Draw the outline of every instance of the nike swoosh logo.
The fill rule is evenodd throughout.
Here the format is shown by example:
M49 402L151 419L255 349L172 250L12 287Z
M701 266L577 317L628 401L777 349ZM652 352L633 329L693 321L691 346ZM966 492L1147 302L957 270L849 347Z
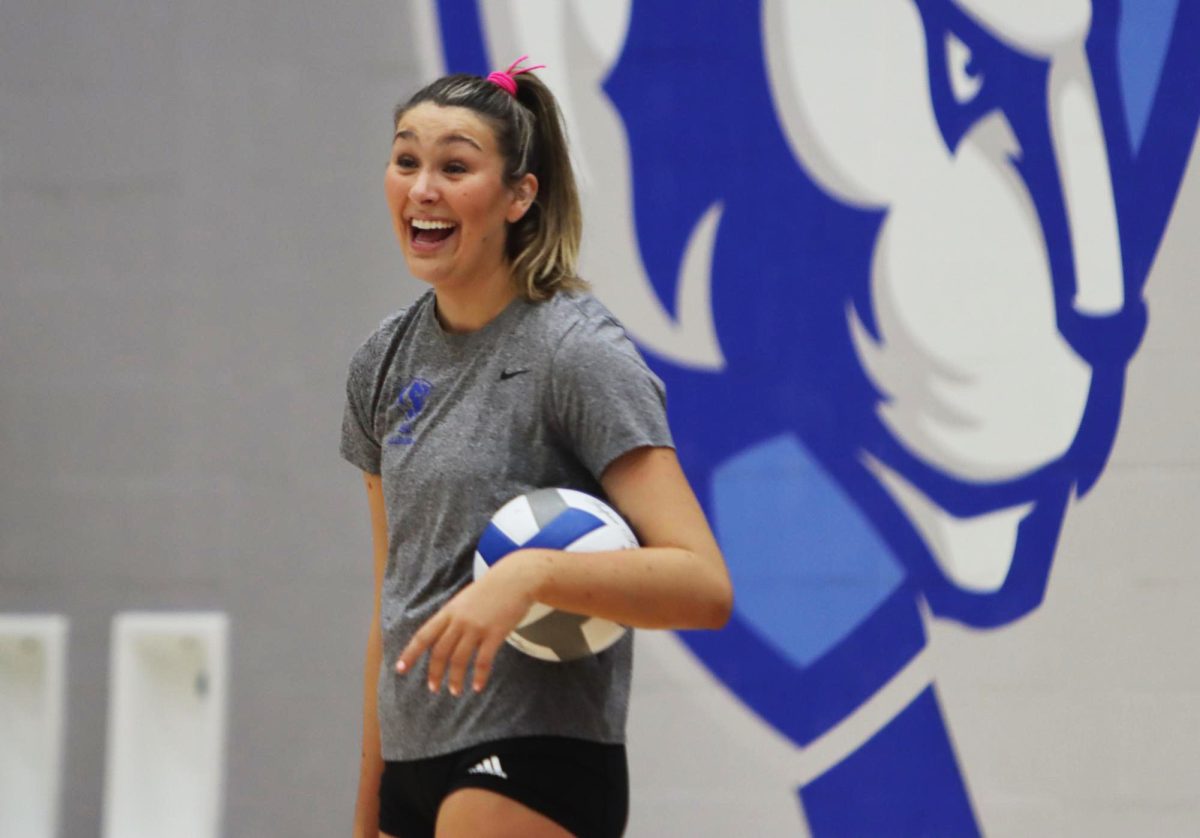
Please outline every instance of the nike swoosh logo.
M503 370L500 375L500 380L503 381L530 371L529 369L517 369L515 370Z

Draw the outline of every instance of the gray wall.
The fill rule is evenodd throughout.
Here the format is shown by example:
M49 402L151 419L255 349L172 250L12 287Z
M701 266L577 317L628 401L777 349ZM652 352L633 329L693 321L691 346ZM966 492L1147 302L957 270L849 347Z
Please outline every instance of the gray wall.
M367 515L357 474L335 454L345 367L354 346L384 314L417 293L393 241L380 190L391 105L420 77L405 3L257 4L5 0L0 18L0 612L53 611L72 619L64 836L96 835L101 807L109 620L124 609L218 609L231 614L233 655L226 826L232 837L347 834L358 755L361 648L371 612ZM1200 539L1200 452L1195 365L1200 299L1191 285L1200 250L1200 168L1194 158L1179 210L1148 288L1151 330L1129 373L1129 400L1111 468L1068 521L1046 604L1030 618L994 634L936 625L933 652L939 686L981 820L994 835L1188 835L1200 821L1195 721L1200 675L1192 640L1200 634L1200 578L1193 547ZM643 642L631 726L636 834L719 834L745 823L784 824L797 813L790 786L768 787L755 778L773 770L729 698L661 636Z
M170 3L130 0L100 4L7 0L0 9L0 583L0 612L53 610L72 619L64 835L96 835L103 787L109 620L122 609L218 609L231 615L232 665L227 795L227 834L239 836L335 835L349 824L358 759L361 653L370 614L370 537L361 480L336 454L346 364L355 346L382 316L418 290L404 270L383 203L381 180L390 145L390 108L419 75L410 54L406 6L398 3Z

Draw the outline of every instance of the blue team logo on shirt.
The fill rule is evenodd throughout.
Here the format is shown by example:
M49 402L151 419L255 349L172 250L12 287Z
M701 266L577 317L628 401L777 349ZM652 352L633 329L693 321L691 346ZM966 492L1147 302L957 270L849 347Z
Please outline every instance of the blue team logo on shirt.
M683 636L698 658L764 721L803 749L816 743L910 671L926 645L921 610L983 629L1011 624L1040 605L1069 504L1101 479L1121 416L1125 371L1148 324L1142 289L1171 214L1200 116L1200 3L1175 0L1046 0L1038 4L953 0L771 0L741 4L707 0L562 2L520 15L520 3L435 0L445 70L483 74L526 52L549 66L541 75L562 98L579 167L589 229L604 246L586 249L582 272L646 350L668 389L679 456L715 527L736 585L736 614L726 631ZM890 713L864 742L805 781L798 793L812 834L824 835L971 835L980 830L932 683Z
M395 405L402 413L403 419L392 436L386 440L388 445L411 445L414 440L414 425L425 406L429 395L432 389L432 383L420 377L414 379L402 388L396 399Z

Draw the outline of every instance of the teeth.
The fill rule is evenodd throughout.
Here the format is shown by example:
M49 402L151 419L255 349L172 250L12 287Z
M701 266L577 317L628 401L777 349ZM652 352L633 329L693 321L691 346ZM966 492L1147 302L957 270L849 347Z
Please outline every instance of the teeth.
M415 219L411 219L412 226L421 230L426 230L449 229L456 226L454 223L446 221Z

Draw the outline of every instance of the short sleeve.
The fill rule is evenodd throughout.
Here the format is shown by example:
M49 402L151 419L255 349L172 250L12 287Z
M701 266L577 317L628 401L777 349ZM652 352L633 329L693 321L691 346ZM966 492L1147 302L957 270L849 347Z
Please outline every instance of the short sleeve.
M648 367L620 324L610 317L586 319L578 323L565 335L555 353L552 365L551 389L555 423L578 458L597 479L614 460L633 449L646 446L674 447L666 416L666 397L664 384Z
M344 409L341 434L340 451L342 457L365 472L380 474L381 447L376 433L373 412L374 393L376 388L381 360L376 336L372 336L357 350L350 363L346 386L346 400Z

